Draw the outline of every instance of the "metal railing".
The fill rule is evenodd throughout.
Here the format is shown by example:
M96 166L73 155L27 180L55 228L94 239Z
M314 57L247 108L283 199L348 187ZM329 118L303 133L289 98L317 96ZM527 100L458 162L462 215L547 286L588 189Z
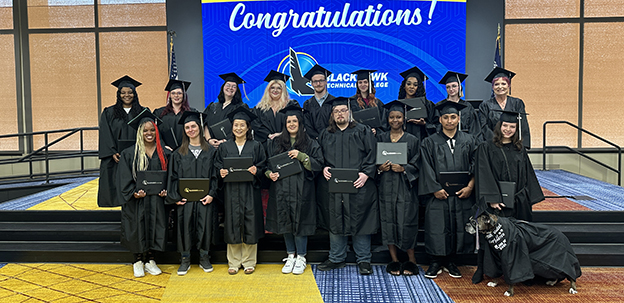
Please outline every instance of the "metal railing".
M609 141L578 126L567 121L546 121L543 125L543 146L542 150L543 170L547 170L546 167L546 157L547 149L556 149L554 148L565 149L571 151L608 169L612 171L617 173L618 177L618 185L621 185L621 154L622 150L619 146ZM547 146L546 143L547 136L546 127L549 124L565 124L573 127L580 131L593 137L613 147L617 150L618 155L617 164L617 169L594 158L584 153L577 149L574 149L568 146Z
M57 130L33 132L17 134L0 135L0 139L13 138L11 137L25 138L32 144L34 136L42 135L44 139L44 145L40 148L18 158L0 159L0 167L21 163L29 163L29 174L23 175L15 175L0 177L0 181L4 181L18 179L23 179L27 178L33 180L39 177L45 177L45 182L48 183L51 175L72 174L80 173L81 174L98 171L98 169L85 169L85 157L98 157L98 150L84 150L84 131L97 131L99 127L84 127L82 128L76 128ZM80 170L66 170L55 172L50 172L50 160L71 159L73 158L80 158ZM78 150L56 151L50 151L50 147L62 141L78 132L80 137ZM33 163L42 161L45 162L45 167L44 172L39 173L35 173L33 167ZM50 142L50 134L56 134L59 133L67 133Z

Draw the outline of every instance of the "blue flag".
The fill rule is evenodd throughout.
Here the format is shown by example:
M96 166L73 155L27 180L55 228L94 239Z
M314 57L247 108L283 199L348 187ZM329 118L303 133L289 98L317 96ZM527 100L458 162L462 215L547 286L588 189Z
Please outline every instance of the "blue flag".
M500 32L500 24L499 24L497 37L496 40L495 54L494 57L493 67L501 67L500 45L500 37L501 39Z
M172 79L178 79L178 73L173 44L171 44L170 64L170 71L169 78Z

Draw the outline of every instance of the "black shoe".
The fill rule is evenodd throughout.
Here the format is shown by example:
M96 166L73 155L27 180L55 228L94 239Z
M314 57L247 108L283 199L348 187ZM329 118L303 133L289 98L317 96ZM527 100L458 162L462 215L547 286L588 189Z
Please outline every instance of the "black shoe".
M460 278L462 277L461 273L455 264L451 262L450 262L444 267L444 271L448 272L451 277L456 278Z
M368 262L360 262L362 263L358 263L359 273L362 275L368 275L372 273L372 268L370 263Z
M439 273L440 274L442 272L441 265L438 263L435 262L431 264L425 273L425 277L431 279L435 279Z
M323 271L328 271L330 270L342 268L346 266L346 264L343 260L343 262L335 263L331 262L329 259L325 261L317 266L317 269Z
M204 256L206 257L200 257L199 266L201 268L207 273L212 272L214 268L213 267L210 262L208 256Z
M472 283L474 284L478 284L483 281L484 277L483 275L483 271L479 269L477 269L473 275L472 279Z
M182 258L180 267L179 268L178 267L177 274L181 276L186 274L190 268L190 258L188 258L184 257L186 258Z

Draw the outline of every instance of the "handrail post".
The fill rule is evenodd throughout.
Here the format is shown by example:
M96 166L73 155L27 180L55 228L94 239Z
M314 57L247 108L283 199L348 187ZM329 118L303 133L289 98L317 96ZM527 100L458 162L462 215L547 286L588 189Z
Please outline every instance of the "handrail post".
M543 169L541 170L545 171L547 170L546 167L546 126L548 122L545 122L543 125L543 142L542 147L543 145L542 152L542 159Z
M49 183L49 149L48 144L49 142L48 133L47 131L44 135L45 139L45 157L46 175L45 182L48 183Z
M621 186L621 148L618 148L618 186Z
M32 164L33 158L31 157L29 157L29 177L30 179L34 179L33 170L33 162ZM30 140L32 143L33 139L32 137L35 135L32 135L28 136L32 138Z
M80 132L80 150L81 168L81 174L84 174L84 155L83 150L84 152L83 139L83 130L81 127Z

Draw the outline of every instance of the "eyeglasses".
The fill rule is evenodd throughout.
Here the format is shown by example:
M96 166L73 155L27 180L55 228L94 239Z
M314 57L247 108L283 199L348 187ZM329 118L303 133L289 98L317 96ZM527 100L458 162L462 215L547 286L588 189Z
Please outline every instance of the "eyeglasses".
M234 88L238 86L235 84L227 84L223 87L226 88Z
M314 80L313 79L312 84L319 84L324 83L327 81L325 80Z
M343 114L348 112L350 110L346 109L343 109L339 110L334 110L333 113L335 114L339 114L339 113Z

